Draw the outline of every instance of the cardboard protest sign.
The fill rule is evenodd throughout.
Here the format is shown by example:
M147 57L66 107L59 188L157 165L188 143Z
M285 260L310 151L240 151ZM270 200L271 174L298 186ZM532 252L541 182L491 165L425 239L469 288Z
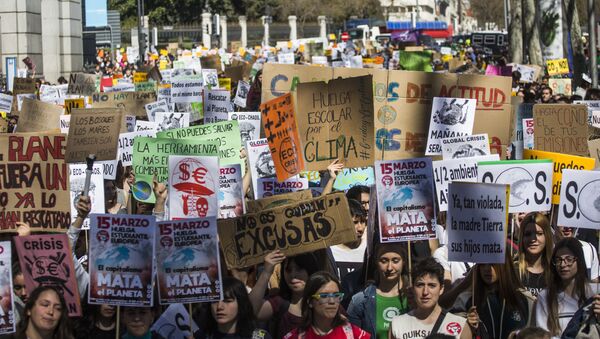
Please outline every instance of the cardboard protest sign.
M442 139L441 142L442 155L444 160L449 159L466 158L486 155L490 155L490 150L488 136L487 134L480 134L476 135L471 135L446 138Z
M317 82L299 84L297 90L298 106L298 129L302 141L304 161L308 170L324 170L334 159L339 159L348 167L365 167L373 164L374 157L373 98L372 76L366 76L332 80L327 83Z
M586 171L567 169L563 171L563 184L561 188L559 210L557 226L590 228L600 230L600 172L596 171Z
M159 101L147 104L145 106L146 113L149 121L155 121L155 114L159 112L169 112L169 108L166 100L159 100Z
M125 92L103 93L96 93L91 96L92 100L92 107L97 108L122 108L125 113L129 115L134 115L139 119L143 119L147 118L146 114L145 105L157 101L157 93L152 91L150 92Z
M509 213L513 213L539 211L549 211L551 208L551 199L553 172L553 167L552 160L547 159L543 160L517 160L491 161L479 162L478 177L479 182L487 183L506 184L510 186Z
M448 241L448 260L452 261L478 263L505 263L505 256L506 232L508 225L508 216L509 186L501 184L453 182L449 186L449 202L447 219Z
M144 306L149 307L153 305L153 293L152 282L154 274L154 253L156 224L154 216L131 215L91 214L89 265L90 279L88 291L88 303L93 304L102 304L126 306Z
M191 336L199 330L199 328L195 321L191 318L185 307L181 304L171 304L161 315L151 328L151 333L157 333L160 337L168 339L174 339L187 338Z
M463 158L442 160L432 162L435 184L436 195L439 208L440 211L447 211L449 198L448 195L448 184L454 181L469 182L477 182L478 174L478 162L483 161L499 161L499 155L495 154L491 155L467 158Z
M56 129L59 124L59 118L63 111L61 107L53 104L47 103L32 99L26 98L23 101L23 105L20 111L18 126L18 132L38 132Z
M13 80L13 88L12 92L14 95L30 93L34 93L36 92L36 88L35 79L31 78L27 78L15 77Z
M2 298L2 307L0 307L0 334L8 334L14 332L16 328L15 314L16 310L14 305L13 292L12 258L11 247L11 241L2 241L0 244L0 285L2 288L2 292L0 295Z
M224 121L228 119L228 112L234 111L230 99L230 92L226 90L214 89L213 90L205 89L204 92L204 124L219 122L220 121Z
M279 64L294 64L295 62L295 57L294 53L290 52L286 53L278 53L277 55L277 59Z
M247 141L253 140L257 140L260 138L261 116L261 112L228 112L228 120L237 120L239 124L240 134L242 145L245 145Z
M185 218L212 217L218 215L219 166L217 155L213 156L169 156L169 179L168 183L169 205L169 217L174 220Z
M212 217L174 221L159 222L156 231L157 262L161 264L157 266L158 287L160 304L207 302L222 300L223 296L222 292L219 250L219 242L217 238L217 226L216 215Z
M69 84L67 94L75 94L79 95L90 96L97 92L96 87L96 82L97 76L93 74L75 73L71 73L69 77Z
M375 166L375 179L377 187L379 214L380 239L381 243L435 238L435 230L431 221L435 218L434 203L435 197L433 183L432 163L430 157L413 159L390 161L376 161Z
M596 167L596 168L600 168L600 138L596 139L594 139L588 140L588 146L590 153L590 157L595 159Z
M66 136L59 133L47 133L29 134L0 134L0 175L2 182L0 188L3 208L0 212L0 232L10 232L16 229L15 223L19 221L29 223L32 231L39 232L49 231L53 232L65 230L70 226L71 221L68 172L67 165L64 161L64 149L66 142Z
M190 121L190 113L185 113L163 112L157 112L155 116L155 122L157 126L157 133L168 130L181 128L185 128L189 127Z
M256 213L263 210L267 209L271 209L280 206L296 203L296 202L313 198L312 193L308 190L303 190L305 191L300 191L281 194L254 200L248 200L247 205L248 213Z
M0 94L0 112L3 112L10 113L12 109L13 101L13 96L7 94L1 93Z
M230 165L224 165L219 168L220 173L219 178L219 195L218 193L219 211L218 218L231 218L241 216L245 211L242 172L240 164L234 164Z
M14 237L15 246L18 253L20 267L25 279L25 284L28 291L32 291L39 286L52 286L59 290L65 299L69 316L78 316L82 315L79 291L72 259L73 255L70 247L68 238L66 234L48 234L46 235L35 235Z
M465 136L472 133L475 115L476 103L476 99L446 98L436 97L433 100L426 153L426 155L442 155L441 139L460 136Z
M68 115L71 114L72 110L74 109L81 108L85 108L85 105L84 98L77 98L73 99L65 99L64 104L64 114Z
M309 188L308 180L306 178L302 178L295 176L280 182L275 178L257 178L257 191L255 191L255 198L258 199L280 194L310 189Z
M234 104L238 106L239 107L245 108L246 106L247 97L251 87L249 83L242 80L240 80L237 86L236 95L234 99Z
M103 165L100 163L94 163L90 183L88 195L91 202L91 213L105 213L104 184ZM71 215L76 216L78 213L76 207L85 185L86 172L87 164L69 164L70 197ZM83 221L82 229L89 229L90 220L89 216Z
M85 162L86 157L91 154L95 155L97 161L109 160L113 160L117 158L119 133L123 122L123 112L116 108L114 109L105 109L107 112L99 112L95 110L88 112L79 109L71 115L65 159L67 163L78 163Z
M559 94L563 94L569 96L573 95L572 83L572 79L559 79L551 78L549 79L548 80L548 84L550 88L551 88L554 95Z
M534 144L536 149L543 151L569 154L579 156L588 156L587 140L588 122L587 109L582 105L556 104L538 104L533 106L534 130Z
M292 204L260 211L254 214L247 214L238 218L219 220L218 234L228 267L233 268L247 267L263 262L265 254L279 248L287 257L316 250L338 244L356 240L356 235L350 214L347 200L343 193L334 193L310 200L296 201Z
M375 178L374 171L373 167L366 167L362 168L344 168L337 176L332 187L336 190L347 190L354 186L360 185L367 186L372 186L375 182Z
M292 176L297 174L304 169L304 156L302 151L300 138L298 134L298 126L296 120L296 116L291 95L288 94L261 104L260 108L262 116L262 123L272 156L278 180L282 181Z
M595 166L595 159L591 158L567 155L559 153L547 152L536 150L531 150L525 149L523 152L523 159L551 159L553 162L553 173L552 196L552 204L558 204L560 201L560 195L562 183L562 173L564 169L589 170L593 170Z
M156 133L152 130L148 131L143 131L123 133L119 135L118 145L119 153L119 159L124 167L133 165L132 164L134 139L137 137L154 137Z
M548 75L552 76L555 75L568 74L569 72L569 67L568 60L565 58L562 59L548 60L546 62L547 67Z
M223 121L214 124L198 125L186 128L175 129L164 131L157 133L158 138L190 139L195 141L212 140L217 140L219 143L219 155L220 165L237 164L242 164L242 160L239 157L241 146L239 125L237 121Z

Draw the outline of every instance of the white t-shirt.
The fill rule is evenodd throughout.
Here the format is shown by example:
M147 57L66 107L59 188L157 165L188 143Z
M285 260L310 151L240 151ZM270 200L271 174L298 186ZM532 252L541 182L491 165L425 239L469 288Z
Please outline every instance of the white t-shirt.
M392 318L391 327L392 336L397 339L420 338L424 338L430 335L435 323L428 324L424 324L410 313L408 313ZM458 339L467 324L466 319L450 313L447 313L437 333L449 335L453 336Z
M452 277L451 282L453 283L458 280L463 278L471 267L473 267L474 263L468 263L460 262L448 261L448 249L447 244L435 250L432 256L445 270L450 272Z
M596 279L600 274L600 264L597 251L593 245L588 242L580 240L580 241L584 255L586 267L588 272L588 277L592 280Z
M364 260L364 256L367 244L366 237L367 236L363 236L360 244L358 248L352 249L344 245L337 245L331 246L331 251L334 259L338 268L339 272L340 279L344 277L347 274L363 266Z

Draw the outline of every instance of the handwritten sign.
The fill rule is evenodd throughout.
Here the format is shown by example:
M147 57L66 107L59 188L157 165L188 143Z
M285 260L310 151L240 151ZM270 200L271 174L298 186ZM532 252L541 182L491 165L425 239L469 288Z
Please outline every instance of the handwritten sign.
M36 88L35 79L31 78L24 78L16 77L14 78L13 87L13 91L12 91L14 95L31 93L35 93L36 92Z
M568 61L565 57L561 59L549 60L546 62L548 74L551 76L555 75L568 74L569 72L569 66Z
M69 85L67 90L67 94L75 94L80 95L89 96L93 95L96 91L96 75L92 74L76 73L72 73L69 77Z
M71 114L72 110L75 108L85 108L85 105L84 98L77 98L75 99L65 99L64 104L64 114L67 115Z
M105 109L99 114L98 109L91 112L86 112L86 110L76 110L76 113L71 115L66 154L65 158L67 163L76 163L85 162L86 157L91 154L95 155L97 161L109 160L113 160L117 158L118 143L119 135L123 121L123 113L118 108L112 109Z
M264 131L270 148L278 180L282 181L292 176L297 174L304 169L304 161L295 113L291 93L264 103L260 106Z
M536 149L544 151L568 154L579 156L588 156L587 138L588 124L588 115L586 107L582 105L554 104L539 104L533 106L534 132L534 144Z
M153 92L124 92L102 93L96 93L91 96L92 100L92 107L97 108L122 108L126 114L134 115L139 119L147 119L145 105L157 101L157 93L152 91Z
M573 95L572 83L572 79L559 79L551 78L549 79L548 80L548 84L551 89L553 94L563 94L569 96Z
M501 184L467 183L454 182L449 184L449 201L447 221L448 239L448 260L453 261L479 263L505 263L506 232L508 224L508 203L509 186Z
M59 124L60 116L63 112L63 109L59 106L53 104L42 102L34 99L24 98L21 112L19 116L18 129L19 132L38 132L56 129Z

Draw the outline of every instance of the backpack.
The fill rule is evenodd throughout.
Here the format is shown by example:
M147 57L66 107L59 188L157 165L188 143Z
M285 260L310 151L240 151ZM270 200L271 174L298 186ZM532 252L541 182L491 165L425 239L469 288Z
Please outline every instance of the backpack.
M593 312L592 305L593 300L591 297L584 305L583 307L578 310L568 324L561 337L561 339L595 339L600 338L600 324L595 316Z

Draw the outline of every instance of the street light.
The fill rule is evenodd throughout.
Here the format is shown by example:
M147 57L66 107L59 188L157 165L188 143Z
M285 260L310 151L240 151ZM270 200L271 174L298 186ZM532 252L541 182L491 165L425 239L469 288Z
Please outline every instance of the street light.
M138 30L138 40L139 54L138 52L140 65L144 64L145 54L145 50L144 37L141 35L143 34L142 29L142 23L144 10L143 5L143 0L137 0Z

